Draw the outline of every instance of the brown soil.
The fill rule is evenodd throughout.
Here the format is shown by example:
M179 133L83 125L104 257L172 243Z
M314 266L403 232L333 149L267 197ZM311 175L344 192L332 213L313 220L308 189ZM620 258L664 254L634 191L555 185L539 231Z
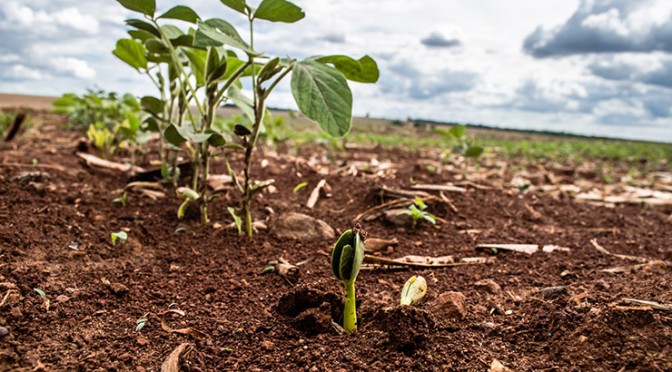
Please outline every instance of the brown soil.
M74 154L81 134L59 130L60 117L44 115L45 125L30 138L0 145L0 324L9 332L0 338L0 370L158 370L170 353L184 342L193 345L181 358L182 369L196 371L239 370L487 370L494 358L514 370L672 370L672 313L623 303L624 297L672 304L672 274L665 264L649 265L629 272L609 273L603 269L638 264L598 252L590 242L593 238L612 253L672 261L671 208L634 206L600 207L515 189L470 189L464 194L450 194L455 210L443 204L433 203L429 209L445 221L433 226L421 223L416 229L396 227L377 220L364 223L370 237L399 239L398 245L379 254L391 258L409 255L472 257L488 255L474 250L478 243L513 243L554 244L572 249L568 252L524 254L499 251L493 263L448 268L413 270L362 270L357 281L359 330L344 336L330 322L340 321L342 286L331 274L327 254L301 266L297 285L276 274L260 274L268 261L282 257L295 264L320 251L328 254L334 241L284 241L263 230L251 240L237 236L234 230L201 225L195 210L185 222L174 217L180 201L170 196L156 201L130 192L126 208L112 202L126 183L126 177L86 167ZM293 210L325 220L339 233L352 226L354 216L381 203L373 190L377 186L410 187L410 178L427 184L455 181L460 174L445 172L434 174L416 165L422 154L377 149L360 149L342 153L313 145L301 147L297 159L280 150L277 156L267 150L256 157L254 172L257 179L276 179L277 194L260 194L254 215L260 220ZM424 275L429 285L428 297L416 308L397 308L400 288L411 275ZM461 292L466 298L467 315L463 320L442 317L433 310L438 296L447 291ZM355 160L369 160L392 161L394 171L380 176L359 172L357 176L341 175L332 171ZM211 203L211 221L226 225L232 221L225 207L236 203L231 192ZM331 185L333 197L320 200L313 211L303 207L310 191L322 177ZM303 159L324 155L332 158L329 175L323 177ZM123 246L111 246L109 233L127 229L129 238ZM149 319L141 331L135 331L137 319ZM185 312L164 314L166 328L162 327L161 315L171 308ZM294 186L305 180L310 185L293 194ZM502 287L474 284L488 278ZM213 174L224 174L224 166L216 162ZM33 288L43 289L49 302L41 297ZM165 331L192 327L182 333Z

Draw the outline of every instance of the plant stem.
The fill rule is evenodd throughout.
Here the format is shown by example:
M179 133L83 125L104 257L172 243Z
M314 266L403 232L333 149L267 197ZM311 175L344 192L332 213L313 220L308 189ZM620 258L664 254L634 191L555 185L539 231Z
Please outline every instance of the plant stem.
M346 332L349 333L357 328L356 302L355 291L355 280L343 281L345 292L345 304L343 316L343 326Z

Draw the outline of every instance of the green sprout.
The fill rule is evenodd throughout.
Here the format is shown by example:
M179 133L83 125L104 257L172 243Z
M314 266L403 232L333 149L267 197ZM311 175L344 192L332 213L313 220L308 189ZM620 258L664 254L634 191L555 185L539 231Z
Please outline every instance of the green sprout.
M113 203L118 203L122 205L122 207L126 207L127 203L127 198L128 192L125 191L122 195L123 196L113 199Z
M238 232L239 235L243 235L242 225L243 223L241 217L237 215L234 208L232 207L227 207L227 209L229 213L232 217L237 228Z
M190 188L186 187L180 187L176 190L178 195L179 196L185 199L178 209L177 215L178 219L182 219L186 212L187 206L193 201L199 200L200 196L197 192Z
M355 289L355 281L360 269L364 256L364 239L360 233L360 228L358 226L353 229L345 231L339 238L334 247L331 260L332 272L343 283L345 291L345 306L343 316L343 328L349 333L357 328L356 304Z
M426 211L427 207L425 203L420 197L416 196L414 203L409 206L407 210L400 213L402 214L409 215L412 220L412 227L415 228L419 220L425 220L433 224L436 224L436 217L432 214Z
M124 231L118 231L120 232L115 232L111 233L111 241L113 246L115 246L117 241L118 239L121 246L123 246L128 237L126 232Z
M294 187L293 192L294 193L296 193L301 189L307 186L308 184L308 182L301 182Z
M401 295L400 305L409 306L414 304L422 300L426 294L427 290L427 284L425 279L421 276L412 276L405 284L402 290Z

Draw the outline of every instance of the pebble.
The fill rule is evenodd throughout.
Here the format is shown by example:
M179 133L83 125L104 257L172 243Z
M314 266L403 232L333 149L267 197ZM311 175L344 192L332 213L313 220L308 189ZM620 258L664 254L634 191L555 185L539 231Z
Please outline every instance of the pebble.
M491 279L485 279L483 280L477 281L474 285L477 289L481 289L486 291L492 294L500 294L501 292L501 286Z
M261 343L261 347L265 350L270 351L274 349L275 348L275 344L273 342L269 341L262 341Z
M142 336L139 336L137 339L137 344L141 346L145 346L149 344L149 340L146 338Z
M1 338L9 334L9 330L5 327L0 326L0 338Z
M439 295L432 306L432 310L435 315L440 318L463 320L468 314L465 302L467 298L460 292L454 292L445 292Z

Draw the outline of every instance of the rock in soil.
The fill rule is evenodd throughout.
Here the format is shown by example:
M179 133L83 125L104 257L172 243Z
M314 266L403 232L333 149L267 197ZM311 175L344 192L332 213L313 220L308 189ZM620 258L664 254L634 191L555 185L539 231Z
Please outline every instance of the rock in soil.
M545 299L552 299L557 298L564 295L567 295L568 293L567 287L563 286L558 286L554 287L548 287L541 289L538 293L537 291L536 295Z
M440 294L432 304L430 309L437 318L441 320L448 320L452 319L457 320L463 320L468 314L465 302L467 298L460 292L453 292L451 291Z
M397 226L406 226L410 225L411 219L409 215L402 213L409 210L405 209L392 209L384 212L384 217L385 221Z
M273 225L273 232L276 237L282 239L309 240L331 240L335 238L335 233L332 227L323 221L301 213L290 212L278 216Z
M497 295L501 293L501 286L491 279L485 279L477 282L473 285L479 290L483 290L491 294Z
M0 338L1 338L7 335L9 332L7 328L3 327L0 326Z
M425 310L414 306L396 306L395 308L383 310L375 314L372 322L374 326L387 334L387 341L390 345L394 349L408 353L422 348L430 338L431 334L435 332L435 328L436 322L432 314Z

